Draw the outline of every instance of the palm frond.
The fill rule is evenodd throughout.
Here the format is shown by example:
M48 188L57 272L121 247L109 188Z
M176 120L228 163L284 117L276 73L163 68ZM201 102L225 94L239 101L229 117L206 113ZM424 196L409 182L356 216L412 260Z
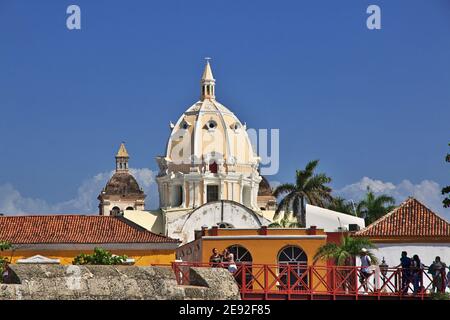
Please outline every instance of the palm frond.
M292 192L296 190L295 185L287 183L283 184L282 184L275 188L274 192L273 190L273 195L274 197L278 197L283 194Z
M374 264L378 263L377 258L370 249L373 249L377 247L368 239L364 238L356 238L345 236L341 239L341 243L339 245L334 243L328 243L320 247L314 256L314 260L323 259L327 260L332 259L338 265L347 265L351 261L357 256L361 254L363 248L367 249L369 256Z

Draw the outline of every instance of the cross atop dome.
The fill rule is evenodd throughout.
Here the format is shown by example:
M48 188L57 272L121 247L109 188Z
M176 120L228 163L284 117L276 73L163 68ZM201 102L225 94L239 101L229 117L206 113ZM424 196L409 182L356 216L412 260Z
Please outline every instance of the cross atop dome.
M209 99L214 100L215 98L215 81L209 61L211 58L207 57L206 59L205 57L206 63L205 67L201 80L201 100Z

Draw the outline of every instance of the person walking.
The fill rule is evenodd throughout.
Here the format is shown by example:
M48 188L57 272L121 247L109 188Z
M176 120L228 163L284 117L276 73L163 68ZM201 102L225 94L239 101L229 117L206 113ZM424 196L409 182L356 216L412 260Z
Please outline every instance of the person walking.
M370 258L367 253L367 249L363 248L362 247L360 255L361 267L359 280L362 285L364 289L364 293L367 294L368 292L368 286L367 281L371 274L370 269L372 263Z

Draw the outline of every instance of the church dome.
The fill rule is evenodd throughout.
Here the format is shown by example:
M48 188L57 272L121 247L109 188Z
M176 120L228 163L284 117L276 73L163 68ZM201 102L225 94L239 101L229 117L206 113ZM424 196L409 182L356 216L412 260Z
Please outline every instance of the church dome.
M215 82L209 62L207 62L201 81L201 99L191 106L181 115L176 123L170 123L171 133L168 141L165 155L156 158L160 169L156 180L158 184L160 197L160 206L166 210L184 208L196 208L206 203L222 200L228 200L237 202L249 208L258 209L257 200L258 186L261 179L258 172L259 158L254 151L246 125L239 120L233 112L216 100Z
M136 180L129 171L128 162L129 156L124 143L122 143L115 157L116 161L116 170L113 176L109 180L98 197L99 202L99 215L117 215L126 210L144 210L145 206L145 200L146 196Z
M119 195L123 196L136 195L143 195L144 193L139 186L136 180L130 173L126 172L116 172L110 179L106 185L104 189L104 195Z
M209 62L207 62L201 82L201 100L188 108L181 116L175 124L170 123L172 131L168 141L165 159L169 165L175 171L188 173L193 166L215 162L223 165L225 171L242 172L250 173L258 166L259 160L253 149L247 130L246 124L241 122L229 109L215 99L215 83Z
M261 176L262 179L259 185L258 196L272 196L273 192L269 182L268 181L264 176Z

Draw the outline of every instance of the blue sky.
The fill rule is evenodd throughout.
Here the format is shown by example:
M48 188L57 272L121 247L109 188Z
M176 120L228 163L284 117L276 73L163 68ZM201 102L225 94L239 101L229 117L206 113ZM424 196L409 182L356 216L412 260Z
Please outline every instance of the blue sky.
M217 84L217 98L252 128L280 128L280 172L269 180L283 182L292 181L295 170L311 159L320 159L320 170L332 176L334 189L351 198L358 198L366 183L402 198L408 194L416 195L442 214L450 214L438 206L440 200L436 190L449 183L449 165L443 162L450 136L450 4L447 0L419 1L196 1L106 1L64 0L46 1L0 0L0 211L89 210L93 208L54 206L61 203L79 200L88 189L93 203L105 176L114 166L114 155L121 141L126 141L131 157L131 165L146 177L157 167L154 157L163 153L169 133L168 121L175 121L199 96L199 81L206 56L210 55ZM66 27L66 9L71 3L81 6L82 30L70 32ZM371 4L380 5L382 12L382 30L371 31L366 28L366 8ZM156 194L153 188L151 203L156 203Z

